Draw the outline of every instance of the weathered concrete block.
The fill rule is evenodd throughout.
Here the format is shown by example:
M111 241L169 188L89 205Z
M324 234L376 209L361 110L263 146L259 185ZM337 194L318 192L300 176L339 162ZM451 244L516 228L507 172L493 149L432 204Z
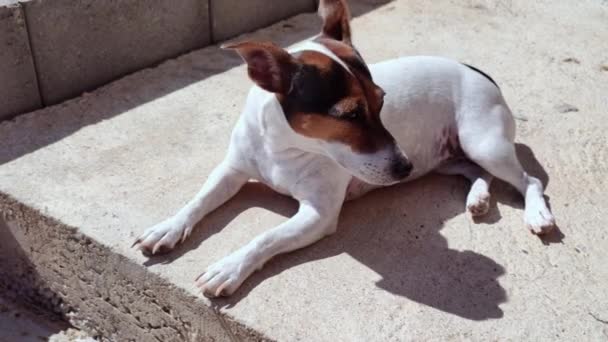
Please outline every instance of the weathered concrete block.
M27 17L32 46L38 68L40 85L45 105L56 103L108 82L118 77L152 65L163 60L206 45L210 42L207 1L191 0L174 1L170 0L128 0L106 1L82 0L55 0L51 1L35 0L24 4Z
M13 201L0 192L0 293L54 312L102 341L229 341L230 337L212 309L196 302L195 298L179 291L168 291L172 286L160 277L149 273L146 269L117 255L110 249L85 236L78 231ZM0 340L4 342L3 335L0 331Z
M27 30L22 9L20 5L11 1L0 1L0 120L8 118L17 114L39 108L41 104L36 78L35 69L28 40Z
M214 41L221 41L243 33L269 25L277 21L305 11L312 11L316 10L316 0L294 0L290 1L278 0L250 0L246 1L238 0L210 0L212 23L212 36Z

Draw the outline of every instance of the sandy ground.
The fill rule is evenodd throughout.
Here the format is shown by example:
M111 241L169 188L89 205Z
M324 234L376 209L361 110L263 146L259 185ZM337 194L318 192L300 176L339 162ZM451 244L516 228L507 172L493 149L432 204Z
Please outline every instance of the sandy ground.
M523 223L523 200L512 188L497 180L492 186L493 204L489 215L476 223L463 212L468 183L457 177L430 176L408 184L380 190L344 206L337 233L315 245L269 262L263 270L253 275L233 297L211 303L193 289L192 279L209 265L294 213L295 203L260 186L247 185L235 199L202 221L190 239L169 255L148 259L128 247L133 239L151 225L173 213L190 198L225 152L229 134L250 84L239 59L211 47L126 78L68 103L35 112L0 127L10 143L1 144L0 190L80 231L199 299L196 303L219 306L227 322L238 322L270 338L282 341L461 340L605 341L608 337L608 213L608 2L596 0L568 1L480 0L398 1L383 4L373 1L354 1L353 41L369 63L404 55L427 54L448 56L484 69L498 82L517 119L517 151L526 169L547 184L546 194L559 225L559 231L542 240L528 233ZM318 21L310 13L242 38L271 39L287 46L318 32Z

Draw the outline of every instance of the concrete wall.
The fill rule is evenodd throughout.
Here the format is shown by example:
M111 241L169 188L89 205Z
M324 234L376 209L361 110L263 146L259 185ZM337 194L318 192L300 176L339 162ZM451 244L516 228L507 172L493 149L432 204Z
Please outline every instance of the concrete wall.
M313 0L179 0L120 0L108 1L86 0L37 0L25 1L20 4L15 0L0 0L0 120L46 106L56 104L102 85L127 74L190 51L259 28L304 11L315 11L317 1Z
M314 11L316 7L316 0L291 0L287 1L267 0L210 0L213 38L216 41L221 41L239 34L269 25L277 21L302 12L310 11Z
M24 17L23 8L18 4L3 6L0 2L0 120L35 109L41 106L34 64L28 40L28 35Z
M91 89L124 75L210 43L210 37L208 29L208 5L205 1L193 0L124 0L108 1L86 0L36 0L25 3L29 30L37 64L42 95L45 104L53 104L78 95L84 90Z

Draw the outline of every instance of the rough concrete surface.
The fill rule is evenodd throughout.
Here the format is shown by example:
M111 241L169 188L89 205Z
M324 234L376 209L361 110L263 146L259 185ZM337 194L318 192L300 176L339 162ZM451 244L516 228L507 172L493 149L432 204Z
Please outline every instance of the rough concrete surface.
M49 105L81 94L83 90L94 88L126 74L149 66L188 51L205 46L210 42L208 8L207 1L191 0L174 1L170 0L154 0L150 1L136 0L101 1L85 0L35 0L24 3L28 21L28 25L37 65L44 104Z
M292 0L288 1L266 0L250 0L246 1L238 0L210 0L212 23L212 33L214 41L221 41L235 36L241 33L246 32L275 23L277 21L305 11L312 12L316 10L316 0Z
M416 182L377 191L344 206L337 233L308 248L275 259L248 280L232 298L210 302L195 291L193 281L206 267L295 212L295 202L255 183L246 186L233 200L200 222L192 237L170 254L147 259L129 245L147 227L171 215L192 197L227 148L229 133L238 116L250 83L238 57L212 46L127 77L80 98L0 124L0 209L3 213L2 241L27 260L3 271L11 273L33 270L26 275L0 275L1 286L13 287L33 277L49 289L60 310L76 324L97 336L118 340L155 338L169 340L268 338L281 341L458 340L602 341L608 339L608 285L607 196L608 153L607 122L608 64L608 4L604 1L495 1L489 0L416 2L403 0L387 3L354 1L353 41L369 63L412 53L450 56L485 70L499 83L518 120L518 151L525 168L548 184L546 192L561 231L541 241L523 227L522 199L513 189L498 181L492 187L494 205L486 219L475 223L463 212L468 183L458 177L428 176ZM244 38L267 39L288 45L317 33L319 22L313 14L304 14ZM562 111L564 103L579 111ZM0 262L12 262L5 255Z
M17 114L40 108L41 104L33 61L29 44L27 30L21 5L12 1L0 1L0 120L11 117Z
M0 296L0 341L13 342L38 342L42 341L59 342L94 342L95 340L89 337L83 332L72 328L63 322L55 320L55 317L50 317L44 312L36 311L29 307L25 307Z

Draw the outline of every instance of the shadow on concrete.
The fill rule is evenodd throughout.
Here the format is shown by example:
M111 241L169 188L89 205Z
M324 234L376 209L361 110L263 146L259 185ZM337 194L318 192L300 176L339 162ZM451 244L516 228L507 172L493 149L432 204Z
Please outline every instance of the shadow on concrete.
M46 341L52 336L68 328L67 319L53 310L54 308L48 303L54 297L59 297L48 289L28 256L9 228L8 224L0 216L0 341ZM43 296L41 292L45 292L46 301Z
M481 320L503 317L503 312L498 306L507 300L506 293L499 283L498 278L505 273L504 268L491 259L474 251L460 251L449 248L448 241L439 233L446 221L465 212L464 204L469 185L463 178L434 175L430 175L417 181L375 191L355 201L346 203L341 214L337 233L301 250L275 258L259 272L253 274L234 295L228 298L215 300L216 305L229 307L235 305L256 286L268 278L300 264L346 253L381 276L382 280L375 284L383 290L458 316L473 320ZM264 203L264 207L284 215L283 210ZM266 202L267 198L265 194L260 200ZM367 213L363 218L361 212Z
M212 76L229 70L242 64L242 60L234 52L222 50L216 45L204 48L178 58L193 56L201 63L189 68L185 68L180 64L165 65L164 73L155 73L155 77L149 82L140 81L136 87L125 87L124 91L113 91L111 95L104 92L105 86L93 91L98 95L94 101L82 106L84 110L80 112L61 110L72 101L79 101L80 97L45 109L47 113L55 116L43 125L30 125L24 128L9 130L9 136L4 136L0 138L6 142L7 148L0 140L0 165L60 140L84 127L106 120L192 84L206 79ZM276 24L284 33L276 43L285 47L314 36L320 32L321 21L314 14L310 14L311 20L297 23L305 22L306 26L298 25L288 19ZM393 0L357 0L351 2L351 11L353 17L361 16ZM268 40L262 29L247 35L247 39L256 40ZM17 122L21 120L19 116L6 123ZM49 111L53 107L58 110ZM237 37L233 40L244 39Z
M26 307L10 298L4 297L0 293L0 341L31 342L49 341L51 337L55 337L69 328L68 324L48 317L48 313L34 309L30 306Z
M201 242L218 233L241 213L252 208L263 208L274 212L287 218L292 216L297 212L298 204L293 198L279 194L267 186L262 183L252 181L244 185L237 195L219 208L201 220L195 227L191 236L183 243L178 245L174 250L161 255L162 251L154 255L147 255L148 259L144 262L144 266L150 266L158 264L169 264L194 249L198 248Z
M303 249L277 257L269 262L264 269L253 274L234 295L228 298L215 300L216 305L229 307L235 305L259 284L269 278L297 265L346 253L382 276L377 286L389 292L455 315L472 320L483 320L503 317L503 311L498 307L508 299L497 278L505 273L505 269L493 260L474 251L460 251L449 248L448 241L439 233L446 221L465 212L465 200L470 184L461 177L430 175L413 182L374 191L360 199L345 204L340 219L337 233ZM235 198L203 220L186 243L167 255L153 257L145 264L169 263L191 250L199 246L202 241L217 233L241 212L253 207L261 207L287 217L293 216L297 209L297 203L292 199L274 192L263 184L249 182ZM493 184L491 192L495 201L523 210L523 198L515 189L497 179ZM526 170L547 185L550 179L527 145L517 144L517 153ZM501 217L495 202L486 221L492 223L498 222ZM540 240L546 244L560 242L564 235L558 230L555 234ZM522 218L522 227L515 228L524 231ZM474 229L468 234L475 234ZM367 213L363 218L361 212Z

